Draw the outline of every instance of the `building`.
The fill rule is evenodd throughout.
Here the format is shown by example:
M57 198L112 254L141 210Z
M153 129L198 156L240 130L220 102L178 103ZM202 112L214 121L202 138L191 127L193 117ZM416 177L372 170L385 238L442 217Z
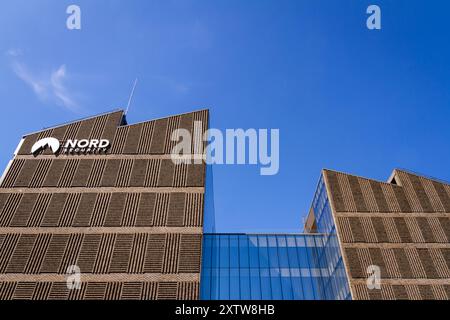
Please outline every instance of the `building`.
M123 111L117 111L46 129L23 137L1 180L0 189L0 299L198 299L199 289L205 189L205 164L174 164L169 154L175 142L171 141L171 132L177 128L184 128L192 132L194 121L201 121L203 132L207 128L208 110L200 111L136 124L128 125ZM81 272L81 288L69 290L66 282L68 273ZM191 139L200 139L199 145L203 144L201 133Z
M217 234L214 228L214 208L211 167L202 164L173 163L170 153L176 142L171 140L172 131L182 127L191 133L193 158L204 154L203 132L208 128L208 111L201 111L129 125L122 110L50 128L24 136L0 181L0 299L267 299L308 300L339 299L450 299L450 187L448 183L402 170L394 170L387 183L323 169L302 234ZM79 287L69 289L68 284L76 283L78 270L81 274Z

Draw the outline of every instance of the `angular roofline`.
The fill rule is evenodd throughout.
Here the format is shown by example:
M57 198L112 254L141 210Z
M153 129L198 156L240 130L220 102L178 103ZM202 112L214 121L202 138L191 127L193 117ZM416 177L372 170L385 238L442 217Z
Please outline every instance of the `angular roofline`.
M124 110L120 108L118 108L110 111L104 112L94 115L85 117L70 121L65 122L47 127L43 127L41 130L37 130L26 134L21 137L24 138L28 136L42 131L51 129L63 126L82 121L85 121L94 118L102 116L108 114L116 113L122 111L124 117L125 115Z
M208 111L209 114L209 108L202 108L204 109L200 109L192 111L182 113L174 114L167 116L156 118L155 118L148 120L141 121L129 124L118 126L120 127L125 126L129 126L141 124L143 123L155 121L169 118L177 116L180 116L193 113L204 111Z
M397 171L398 172L402 172L420 177L440 183L447 184L445 185L450 185L450 182L447 181L442 179L437 178L424 174L420 173L410 170L402 168L395 168L393 171L389 180L390 182L395 176Z
M371 178L369 178L353 174L352 174L345 172L336 170L328 169L324 168L323 170L322 168L322 172L328 171L333 172L344 174L346 175L355 177L363 179L370 180L380 183L388 184L390 185L394 185L394 186L396 185L389 182L379 180Z
M170 118L175 116L179 116L198 112L203 111L208 111L209 114L209 108L204 108L196 110L172 115L156 118L149 120L140 121L135 123L130 124L126 122L126 115L124 109L118 108L110 111L104 112L90 116L81 118L74 120L61 123L47 127L43 127L42 129L30 132L22 135L22 139L33 134L47 130L52 129L63 126L82 121L84 121L101 116L118 112L122 112L123 118L125 120L125 124L119 125L118 127L137 125L138 124Z

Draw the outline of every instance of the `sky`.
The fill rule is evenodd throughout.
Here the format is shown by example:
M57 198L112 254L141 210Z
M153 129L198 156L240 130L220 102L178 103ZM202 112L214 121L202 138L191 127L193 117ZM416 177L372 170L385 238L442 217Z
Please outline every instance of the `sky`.
M5 167L22 135L54 125L126 106L134 79L139 78L127 120L132 123L206 108L210 109L211 127L223 130L230 128L280 129L280 167L277 175L261 177L258 165L213 165L214 195L217 232L299 232L303 230L303 219L309 210L321 170L327 168L385 181L394 168L403 168L450 181L450 63L450 25L448 21L450 1L378 0L211 0L205 1L93 0L3 0L0 5L0 100L4 119L0 129L0 167ZM81 30L70 30L66 28L67 6L77 4L81 10ZM368 30L366 8L374 3L381 8L381 30Z

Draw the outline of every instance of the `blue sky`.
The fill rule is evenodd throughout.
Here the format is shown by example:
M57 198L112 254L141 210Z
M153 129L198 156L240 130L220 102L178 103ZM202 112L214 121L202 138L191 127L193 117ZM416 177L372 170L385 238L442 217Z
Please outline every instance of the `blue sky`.
M259 0L159 1L4 0L0 6L0 94L4 119L0 129L0 167L6 166L22 134L60 123L126 106L132 83L137 76L139 81L127 120L131 123L208 107L211 112L211 126L218 128L280 128L280 172L274 176L260 176L256 166L215 166L213 170L217 229L224 232L293 232L302 230L302 218L309 209L321 168L330 168L386 181L393 168L399 167L450 180L450 90L450 26L447 21L450 3L446 1L407 1L295 0L291 1ZM372 32L366 28L366 8L371 4L380 5L382 14L382 30ZM82 29L70 31L66 27L66 7L71 4L80 5L82 14Z

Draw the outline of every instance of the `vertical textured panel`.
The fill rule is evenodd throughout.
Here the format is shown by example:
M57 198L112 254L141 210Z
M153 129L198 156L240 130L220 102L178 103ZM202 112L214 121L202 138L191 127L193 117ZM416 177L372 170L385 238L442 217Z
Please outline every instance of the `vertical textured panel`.
M83 240L84 236L83 234L70 234L67 245L66 249L62 258L62 260L59 271L60 274L68 273L68 268L71 266L76 265L76 264Z
M11 193L8 198L5 205L4 205L0 215L0 226L5 227L9 225L20 203L23 194Z
M119 171L116 183L117 188L118 187L126 187L128 186L133 166L133 160L131 159L122 159L120 165Z
M439 276L434 265L432 258L427 248L419 248L417 249L416 249L419 260L422 266L423 266L423 270L426 275L426 278L437 279Z
M402 212L406 213L407 212L412 212L411 206L410 205L407 199L403 188L401 187L396 186L392 186L396 199L400 207L401 211Z
M204 154L204 150L206 143L203 139L204 132L208 129L208 110L202 110L197 112L193 113L194 127L194 131L192 135L193 137L192 150L193 148L193 154L200 155Z
M404 249L395 248L393 250L400 273L402 278L406 278L409 279L414 278L414 275L412 270L411 269L410 263L404 250Z
M67 287L67 283L65 282L54 282L51 287L48 298L48 300L67 300L69 296L69 290Z
M52 160L48 159L44 159L46 160L40 160L31 180L29 186L31 188L40 187L42 184L49 170Z
M345 247L344 252L347 258L348 268L349 271L352 278L362 278L366 276L365 270L362 269L359 259L358 253L356 248L346 248Z
M389 273L388 273L386 264L382 253L380 248L370 248L368 249L370 254L371 264L379 267L380 269L381 274L381 278L383 278L387 277Z
M87 184L88 178L90 174L94 161L95 160L89 159L84 159L79 161L79 163L71 185L73 187L85 187Z
M83 193L82 198L79 205L74 218L73 225L75 227L86 227L90 225L90 223L93 211L94 205L96 201L97 194L93 193Z
M34 245L36 239L36 235L30 235L24 234L21 235L6 269L6 273L23 273L25 269L26 264L28 260Z
M413 242L418 243L423 243L426 241L425 240L422 234L416 219L413 217L406 217L404 219L410 234Z
M169 227L179 227L183 226L185 210L185 193L171 193L170 195L168 215L166 225Z
M415 175L409 175L410 180L421 206L423 208L423 212L434 212L433 208L426 192L425 191L423 186L419 178Z
M55 187L57 186L63 171L65 165L67 161L68 160L56 159L51 161L53 162L52 163L49 170L49 173L45 179L43 183L44 188L45 187Z
M120 223L121 226L134 226L136 221L137 216L139 207L140 194L138 193L128 193L126 196L125 204L124 209L122 220Z
M24 273L31 274L39 273L45 254L52 238L52 234L38 234L33 248L24 271Z
M345 208L344 201L342 195L341 189L338 182L337 175L335 172L329 171L325 171L325 175L327 179L326 179L331 195L330 201L332 201L335 209L338 212L345 212Z
M126 154L136 154L138 149L138 145L140 140L140 137L142 132L143 124L141 123L142 124L138 124L129 126L129 130L124 149L123 148L123 153Z
M14 187L28 187L31 181L31 179L39 163L39 160L26 160L16 180L15 179Z
M69 193L66 202L63 208L60 220L59 226L63 227L67 227L71 226L76 215L76 213L82 197L82 193Z
M166 234L166 244L164 254L162 270L162 273L176 273L178 268L178 258L180 242L180 234L174 234L168 233L170 234Z
M100 234L85 234L78 259L76 264L79 266L81 273L92 273L99 248L100 243L102 235Z
M376 201L379 212L390 212L388 206L386 199L381 186L381 183L374 181L370 180L370 184Z
M379 242L378 241L376 234L371 218L362 216L359 218L363 230L364 236L367 242L375 243Z
M31 216L29 218L27 225L29 227L36 227L40 226L44 218L46 212L50 203L52 196L52 194L48 193L38 193L38 198L35 205L32 210Z
M147 187L156 187L157 185L160 170L161 166L161 160L154 159L150 159L152 160L149 160L145 178L144 182L144 186Z
M108 210L108 206L110 202L111 194L109 193L100 193L98 195L94 206L93 213L91 220L91 226L99 227L104 225L106 214Z
M89 139L99 139L103 138L102 135L102 133L107 121L108 115L100 115L102 116L95 117L94 120L94 124L91 132L90 133Z
M361 189L362 194L368 210L370 212L379 212L379 211L376 200L369 181L368 179L358 178Z
M14 300L31 300L36 286L36 282L18 282L16 288L15 286L14 294L12 298Z
M161 165L158 181L158 187L170 187L173 185L174 167L175 166L171 159L163 159Z
M107 139L111 141L113 139L118 126L119 126L122 121L123 117L123 112L121 111L117 111L119 112L110 113L108 116L106 124L101 136L103 139Z
M442 204L444 208L446 213L450 212L450 197L449 193L446 192L444 185L435 181L432 181L432 183L436 191L440 201Z
M86 291L84 297L85 300L105 300L105 295L107 286L107 282L88 282L87 285Z
M158 290L157 299L160 300L175 300L177 297L177 283L175 282L159 282L158 285Z
M168 212L169 204L169 194L167 193L159 193L157 194L156 195L156 201L155 205L154 214L153 225L156 226L165 226L166 224Z
M430 200L433 210L433 212L445 212L445 208L440 200L439 196L435 189L431 180L423 178L424 177L419 177L420 181L427 196Z
M80 126L77 133L75 137L77 139L88 139L90 136L95 122L95 118L92 118L81 121L80 122Z
M76 159L70 159L68 160L67 160L62 173L60 179L58 183L58 187L64 187L66 188L71 186L73 178L74 178L80 160Z
M409 178L411 176L402 171L397 171L397 174L401 182L403 189L404 189L406 198L407 198L411 208L413 212L424 212L419 201L412 184Z
M348 181L354 201L355 201L356 208L358 212L366 212L368 211L366 203L362 193L361 187L359 183L359 179L357 177L348 175Z
M77 121L77 122L72 123L67 126L67 130L64 133L64 134L60 140L64 140L65 141L69 139L74 139L79 131L81 127L82 123L81 121Z
M353 218L349 218L350 227L352 232L353 238L355 242L366 242L366 241L361 223L358 217L351 217Z
M120 159L110 159L112 160L107 160L107 162L105 170L100 185L103 187L111 187L115 186L117 179L118 174L121 161Z
M179 282L178 284L178 288L177 299L180 300L197 300L198 298L199 284L198 282Z
M116 239L116 234L104 233L102 236L100 244L96 261L94 267L93 273L107 273L111 262L113 252Z
M450 276L450 269L448 265L449 263L449 255L445 257L442 250L433 248L430 248L429 251L431 258L438 274L440 278L449 278Z
M121 226L122 219L124 210L125 202L127 194L125 193L112 193L111 198L106 216L105 223L104 225L108 227L117 227Z
M186 208L184 226L192 227L201 226L203 225L203 193L186 193Z
M183 163L177 163L175 166L174 178L173 185L175 187L185 187L187 184L187 173L188 165Z
M163 260L165 248L165 234L149 234L147 242L145 258L144 267L144 273L162 273Z
M412 238L405 220L404 218L394 218L394 222L396 227L402 243L413 243Z
M180 118L179 116L176 116L168 118L168 123L166 132L165 143L164 153L166 154L170 154L173 147L179 142L177 141L172 141L172 135L174 131L178 129Z
M189 187L203 187L205 183L204 181L205 177L205 165L203 164L189 164L188 167L187 172L188 170L187 177L187 184L185 184Z
M66 199L68 195L67 193L57 193L53 194L49 205L44 216L43 220L41 224L42 227L53 227L58 226L63 207L66 201Z
M341 239L342 242L346 243L350 243L354 242L354 240L350 224L349 218L347 217L338 217L337 220L337 225Z
M436 242L444 243L449 242L450 242L450 239L447 238L445 232L442 227L440 223L438 218L432 217L430 217L426 219L431 230L432 235ZM422 225L422 222L418 224Z
M140 154L148 154L150 153L151 141L153 133L154 123L155 122L150 121L148 122L143 123L143 126L141 135L138 146L138 151L136 151Z
M144 300L148 300L152 299L153 300L157 298L157 294L158 284L155 282L146 282L143 284L142 295L142 299Z
M181 237L179 252L178 264L178 268L177 272L182 273L200 273L201 255L201 235L195 234L182 234Z
M125 300L140 300L143 286L143 283L139 282L127 282L123 284L122 293L120 299Z
M142 226L140 227L149 226L153 226L154 215L155 207L156 195L153 193L142 193L140 197L139 206L137 215L136 220L136 226Z
M134 161L130 179L129 183L130 187L143 187L144 185L147 167L148 165L148 160L144 159L136 159Z
M344 202L345 210L347 212L356 212L357 210L354 198L352 192L348 178L348 175L340 173L337 173L337 178L341 189Z
M381 249L381 253L385 262L386 262L386 266L387 276L390 278L401 278L401 274L396 260L394 251L391 249Z
M92 168L90 171L89 177L88 177L86 186L89 187L98 187L100 186L101 178L105 169L107 161L107 160L102 159L102 160L95 159Z
M130 273L143 273L145 265L145 257L147 248L148 238L148 234L138 233L140 234L135 234L133 243L132 248L132 253L130 259L130 263L127 271Z
M119 282L108 282L105 294L105 300L119 300L121 295L123 283Z
M118 234L115 244L112 256L111 264L109 268L109 273L127 273L130 260L131 251L134 238L134 234Z
M399 204L398 204L396 196L393 189L394 188L393 186L388 184L382 183L381 186L382 191L384 194L389 210L389 212L401 212L401 209Z
M111 153L116 154L122 154L123 149L124 147L128 132L128 126L123 126L125 127L119 127L116 132L115 137L112 143L111 149Z
M14 183L16 180L22 168L25 163L25 159L14 159L6 174L4 179L1 184L2 189L3 188L8 188L13 187Z
M15 213L13 218L10 223L11 228L12 227L22 227L27 226L30 215L37 199L38 194L32 194L24 194L17 209L16 213Z
M382 220L389 242L395 243L399 243L402 242L401 238L398 231L395 223L394 218L390 218L384 217Z
M160 119L155 121L151 143L150 152L152 154L164 154L165 140L168 122L167 118L164 119Z
M41 273L56 273L59 271L62 260L67 244L70 235L64 234L53 234L46 253L43 260L40 270Z
M1 247L0 248L0 257L3 257L0 261L0 273L4 273L7 267L10 258L15 248L20 236L19 234L7 234L4 239Z

